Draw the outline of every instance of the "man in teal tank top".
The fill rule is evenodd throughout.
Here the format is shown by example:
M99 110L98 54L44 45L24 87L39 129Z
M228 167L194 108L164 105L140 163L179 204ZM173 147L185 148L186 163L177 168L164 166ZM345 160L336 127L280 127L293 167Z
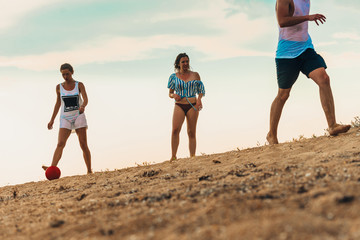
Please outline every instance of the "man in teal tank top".
M270 129L267 135L267 141L271 144L278 144L277 130L283 107L289 96L292 87L301 72L314 81L319 87L321 104L327 120L329 134L333 136L346 132L350 129L350 125L342 125L336 123L334 103L332 92L330 84L330 79L325 70L327 67L323 58L315 52L310 35L308 33L308 21L314 21L317 25L325 23L326 17L321 14L317 14L309 15L310 9L310 0L276 0L276 13L279 26L279 40L276 55L276 60L277 78L279 89L276 97L272 104L270 114Z

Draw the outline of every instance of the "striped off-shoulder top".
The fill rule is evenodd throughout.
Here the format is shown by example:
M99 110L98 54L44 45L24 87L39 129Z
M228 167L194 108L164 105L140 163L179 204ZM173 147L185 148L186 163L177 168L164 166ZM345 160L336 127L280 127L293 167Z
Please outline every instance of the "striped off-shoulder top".
M194 97L198 94L203 94L204 97L205 95L205 90L204 85L201 80L194 80L186 82L176 76L176 73L174 73L170 75L168 83L168 87L169 89L173 89L177 95L181 96L182 98L185 97L189 98Z

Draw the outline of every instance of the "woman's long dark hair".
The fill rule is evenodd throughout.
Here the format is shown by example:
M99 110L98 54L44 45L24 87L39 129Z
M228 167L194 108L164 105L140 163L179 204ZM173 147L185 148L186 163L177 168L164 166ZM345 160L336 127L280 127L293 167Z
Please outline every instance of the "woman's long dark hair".
M180 69L180 64L179 66L180 60L181 58L186 57L190 60L189 56L185 53L179 53L181 54L177 54L179 55L177 56L174 64L175 70L176 71Z

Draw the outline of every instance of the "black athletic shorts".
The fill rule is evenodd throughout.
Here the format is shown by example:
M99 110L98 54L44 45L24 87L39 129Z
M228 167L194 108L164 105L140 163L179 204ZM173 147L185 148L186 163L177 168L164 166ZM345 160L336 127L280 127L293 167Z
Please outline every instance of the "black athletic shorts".
M309 74L314 70L322 67L327 68L326 64L324 60L320 55L316 53L314 49L309 48L302 53L302 54L295 58L290 59L284 58L276 58L277 79L279 88L283 89L287 89L291 88L296 81L299 75L300 71L304 74L309 78Z

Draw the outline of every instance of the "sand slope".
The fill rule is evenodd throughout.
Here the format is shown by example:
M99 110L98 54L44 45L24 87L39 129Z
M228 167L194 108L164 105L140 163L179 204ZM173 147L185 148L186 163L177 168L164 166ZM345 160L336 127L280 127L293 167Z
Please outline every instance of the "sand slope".
M360 133L358 128L352 128L349 133L336 137L321 137L294 142L205 156L200 156L193 159L180 159L173 163L167 162L149 166L136 167L109 172L101 172L90 175L67 177L52 181L35 182L0 188L0 239L191 239L360 239Z

